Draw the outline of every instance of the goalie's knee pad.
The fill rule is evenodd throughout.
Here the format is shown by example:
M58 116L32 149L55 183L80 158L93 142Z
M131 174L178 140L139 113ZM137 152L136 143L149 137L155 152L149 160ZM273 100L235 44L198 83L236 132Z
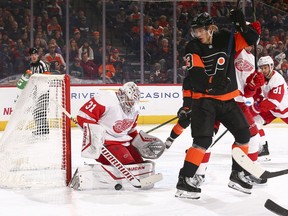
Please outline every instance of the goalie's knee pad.
M69 186L76 190L85 190L106 189L114 189L116 185L121 185L123 189L134 189L134 188L117 169L110 165L92 164L88 165L85 165L77 168L70 182ZM147 161L142 163L136 164L125 165L126 168L135 176L139 179L147 177L155 173L155 166L153 161ZM140 188L143 189L150 189L154 187L153 183L152 186Z

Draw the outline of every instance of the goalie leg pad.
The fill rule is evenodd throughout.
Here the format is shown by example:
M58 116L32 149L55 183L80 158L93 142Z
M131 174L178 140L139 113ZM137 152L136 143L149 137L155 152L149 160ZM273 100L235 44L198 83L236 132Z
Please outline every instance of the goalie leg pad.
M70 187L76 190L85 190L106 189L114 189L116 184L121 184L123 189L135 189L125 178L117 169L110 165L92 164L88 165L85 165L77 168L70 183ZM154 166L154 162L148 161L143 163L126 165L126 168L134 175L139 179L147 177L155 173ZM150 185L152 186L140 188L143 189L150 189L154 187L154 185Z
M132 144L139 152L143 158L150 159L156 159L160 157L163 153L165 149L165 144L158 138L154 136L148 134L141 130L137 136L133 139Z
M83 128L83 140L82 147L81 156L85 158L98 159L101 153L101 150L103 146L105 139L106 131L102 126L95 124L90 124L84 123Z

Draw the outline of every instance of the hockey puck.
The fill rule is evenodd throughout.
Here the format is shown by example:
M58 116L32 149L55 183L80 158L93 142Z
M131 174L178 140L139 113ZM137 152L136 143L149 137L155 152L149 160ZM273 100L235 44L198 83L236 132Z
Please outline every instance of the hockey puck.
M122 185L120 184L116 184L114 188L116 189L114 190L121 190L122 189Z

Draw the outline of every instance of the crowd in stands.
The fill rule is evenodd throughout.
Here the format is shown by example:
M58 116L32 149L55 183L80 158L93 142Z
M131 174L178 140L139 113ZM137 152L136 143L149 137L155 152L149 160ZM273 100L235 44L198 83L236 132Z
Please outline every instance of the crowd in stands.
M15 74L22 74L29 66L29 61L28 49L32 46L37 48L42 59L50 65L50 71L57 73L65 73L67 68L71 76L79 79L96 80L103 80L103 56L101 25L102 20L101 1L79 0L72 1L70 8L69 29L70 27L68 49L66 49L65 13L66 1L62 0L34 0L34 29L30 27L31 10L29 1L19 0L11 0L0 4L0 79ZM110 83L121 83L130 80L137 81L139 79L140 67L132 69L131 65L140 61L140 21L141 13L138 1L124 1L108 0L106 4L106 14L107 30L105 68L106 81ZM148 2L144 3L143 17L144 27L143 32L145 65L143 70L148 71L145 82L154 83L173 83L174 68L173 53L173 6L171 2ZM274 59L276 68L287 80L288 62L288 4L281 0L265 0L256 2L256 16L262 25L262 32L261 39L257 47L257 56L269 55ZM181 82L181 80L185 74L183 57L185 44L193 38L190 25L193 17L202 12L208 11L207 3L196 1L177 2L176 21L177 27L176 31L177 59L176 63L177 71L177 81ZM219 27L230 27L229 11L235 7L235 3L222 1L211 3L211 14ZM246 17L253 21L253 13L251 2L247 1L245 9ZM32 30L34 38L33 45L30 44L30 34ZM69 55L69 62L65 61Z

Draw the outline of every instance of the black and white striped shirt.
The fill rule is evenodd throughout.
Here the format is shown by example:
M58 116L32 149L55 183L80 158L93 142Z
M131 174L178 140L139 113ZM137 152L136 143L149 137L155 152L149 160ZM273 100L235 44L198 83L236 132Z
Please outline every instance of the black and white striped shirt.
M31 70L33 74L38 73L42 73L49 72L49 67L44 61L40 60L34 63L30 63L30 70Z

